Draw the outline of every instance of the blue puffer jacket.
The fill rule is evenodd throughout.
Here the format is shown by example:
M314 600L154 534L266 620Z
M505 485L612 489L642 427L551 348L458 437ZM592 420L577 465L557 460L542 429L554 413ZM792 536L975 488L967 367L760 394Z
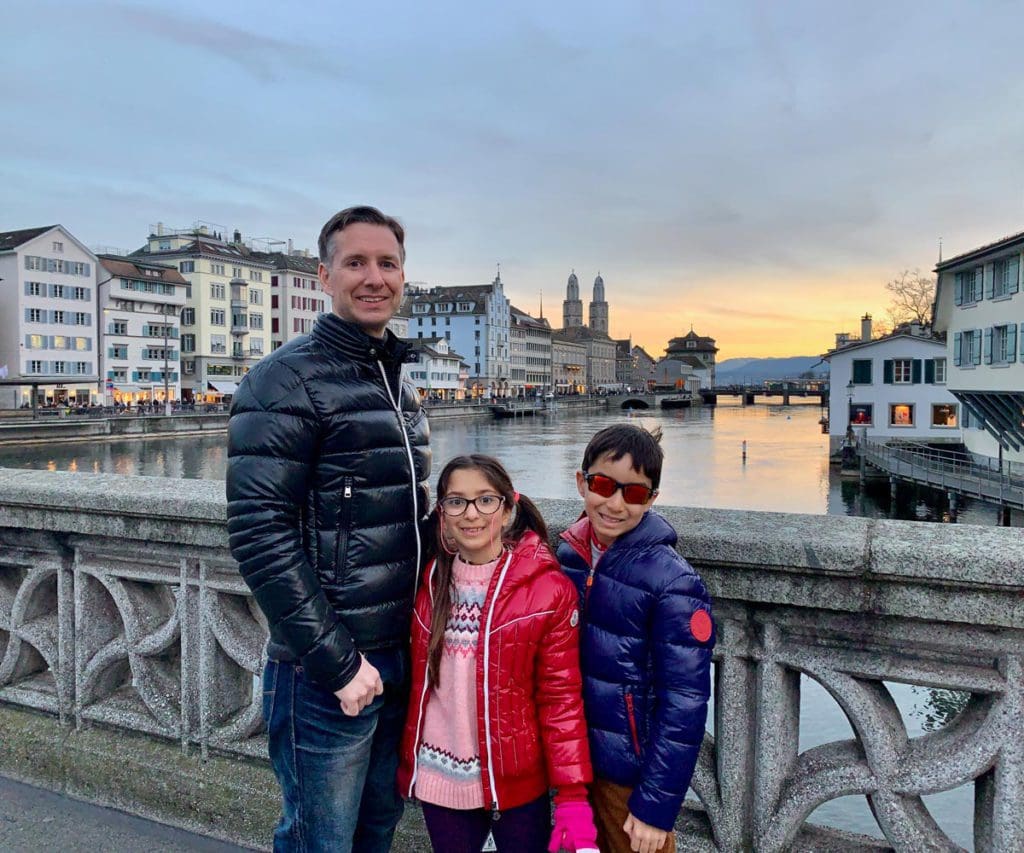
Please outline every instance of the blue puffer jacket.
M703 738L710 690L710 665L715 636L708 593L694 569L674 551L677 533L661 515L649 510L638 526L613 542L592 572L590 522L585 516L564 533L556 556L577 588L581 602L580 640L584 703L595 776L634 788L628 804L632 814L643 822L665 830L673 828L693 772Z

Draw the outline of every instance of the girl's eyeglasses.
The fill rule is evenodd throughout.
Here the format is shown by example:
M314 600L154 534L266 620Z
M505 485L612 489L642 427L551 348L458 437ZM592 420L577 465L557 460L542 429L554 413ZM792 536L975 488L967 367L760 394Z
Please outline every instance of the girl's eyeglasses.
M623 499L626 504L639 505L647 503L658 494L657 490L640 483L620 483L609 477L601 474L584 474L589 491L605 498L611 498L617 490L622 489Z
M448 516L461 516L466 512L470 504L474 505L478 513L485 515L492 515L500 509L505 499L502 495L486 494L472 499L467 499L463 497L453 496L446 497L439 502L439 506L444 514Z

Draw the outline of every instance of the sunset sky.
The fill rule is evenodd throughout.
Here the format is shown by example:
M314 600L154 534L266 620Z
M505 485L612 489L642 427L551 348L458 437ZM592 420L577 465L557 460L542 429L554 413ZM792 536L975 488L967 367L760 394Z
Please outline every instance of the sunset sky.
M183 228L198 220L312 248L322 222L339 207L370 202L399 217L408 229L406 277L432 284L475 284L492 280L498 261L512 302L535 313L543 290L545 314L559 325L566 278L575 268L586 304L597 272L605 278L613 336L629 335L657 356L670 338L693 328L718 340L720 357L817 354L832 346L835 331L856 329L861 313L885 314L884 282L906 268L932 269L941 236L946 257L1024 228L1023 6L1013 3L638 2L436 3L57 3L8 1L4 6L5 45L0 60L0 231L60 222L90 246L137 248L157 221Z

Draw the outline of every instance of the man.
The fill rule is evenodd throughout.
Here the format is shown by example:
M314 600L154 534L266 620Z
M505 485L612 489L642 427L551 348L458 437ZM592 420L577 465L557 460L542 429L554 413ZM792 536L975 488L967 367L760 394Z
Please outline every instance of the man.
M270 628L263 698L271 761L283 793L283 813L275 833L274 850L387 852L403 808L395 786L398 746L407 699L407 649L411 608L422 551L418 524L426 510L426 486L430 465L427 422L413 385L400 382L401 365L412 349L385 328L403 298L404 231L399 223L372 207L353 207L335 214L320 232L318 277L333 309L318 318L309 337L294 339L260 361L241 382L231 409L227 487L230 548Z

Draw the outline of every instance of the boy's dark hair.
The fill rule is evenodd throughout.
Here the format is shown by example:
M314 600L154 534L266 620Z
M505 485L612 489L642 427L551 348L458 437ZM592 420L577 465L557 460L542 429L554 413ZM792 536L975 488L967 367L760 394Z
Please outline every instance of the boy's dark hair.
M632 424L617 424L602 429L593 436L585 449L582 466L584 473L600 458L607 455L611 461L617 461L629 453L634 468L649 478L654 489L659 489L664 455L660 442L662 434L659 426L650 431Z
M319 260L327 267L332 266L334 251L334 242L332 235L343 230L352 224L363 223L383 226L389 228L395 236L400 248L402 262L405 262L404 230L401 224L394 218L386 215L373 206L355 206L339 211L323 226L318 241Z

